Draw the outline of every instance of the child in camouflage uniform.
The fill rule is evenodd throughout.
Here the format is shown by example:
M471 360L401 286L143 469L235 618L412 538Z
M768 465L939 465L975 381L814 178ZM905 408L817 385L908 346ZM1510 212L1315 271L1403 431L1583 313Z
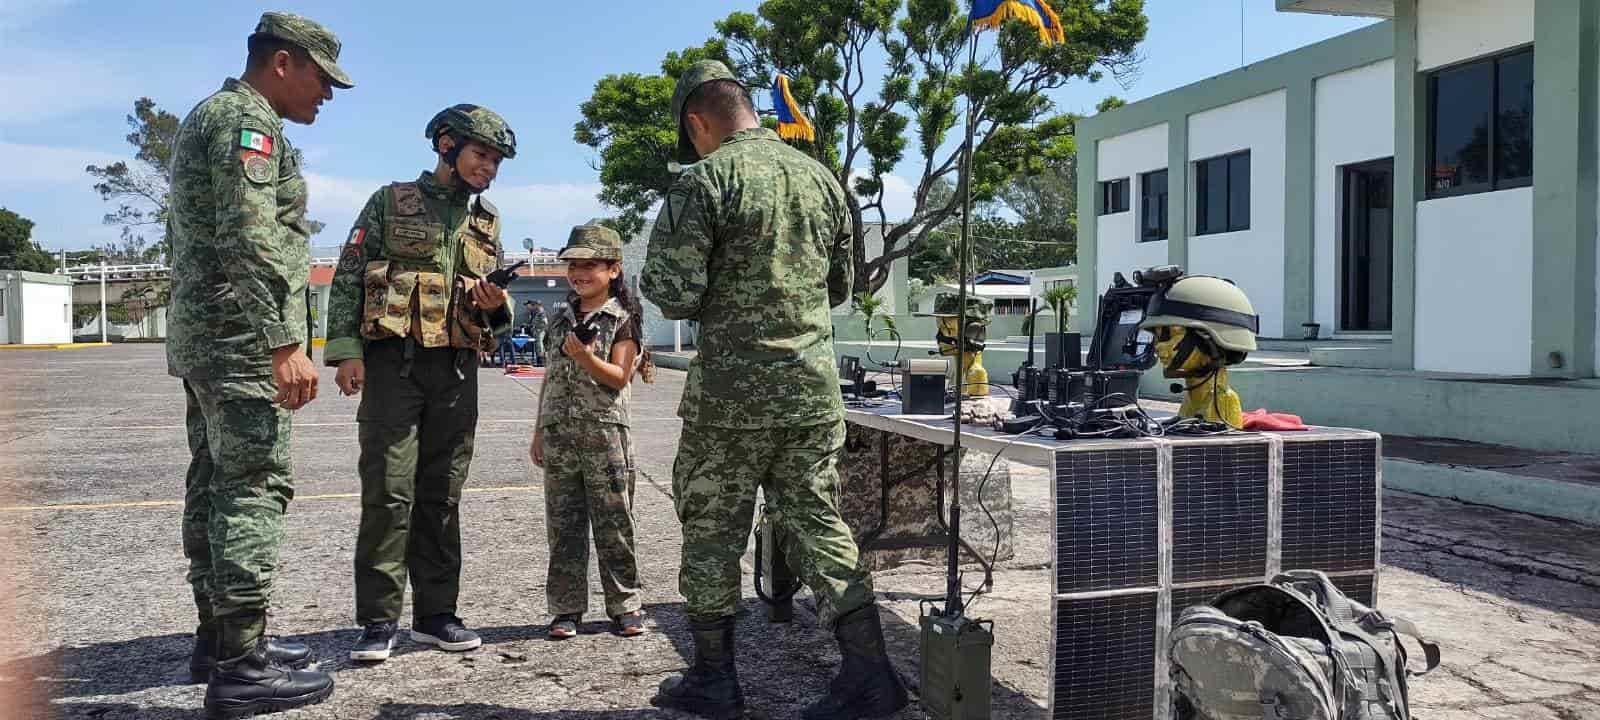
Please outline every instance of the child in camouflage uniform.
M631 637L644 633L632 516L634 477L629 436L629 383L640 366L642 313L621 277L621 237L613 230L595 224L575 227L559 258L568 262L568 278L573 290L564 309L552 317L543 341L548 370L541 390L539 416L529 452L534 463L544 469L546 520L549 548L547 603L553 617L548 634L553 640L573 637L588 605L589 534L592 527L606 606L615 633Z

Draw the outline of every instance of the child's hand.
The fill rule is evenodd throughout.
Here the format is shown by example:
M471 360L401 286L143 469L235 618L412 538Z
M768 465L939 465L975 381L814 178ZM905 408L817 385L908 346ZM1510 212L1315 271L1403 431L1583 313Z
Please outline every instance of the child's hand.
M531 460L536 467L542 468L544 464L544 460L542 442L542 432L536 429L531 440L529 452Z
M591 356L592 353L587 345L578 340L575 334L569 332L566 337L563 343L563 350L569 358L580 361L586 356Z

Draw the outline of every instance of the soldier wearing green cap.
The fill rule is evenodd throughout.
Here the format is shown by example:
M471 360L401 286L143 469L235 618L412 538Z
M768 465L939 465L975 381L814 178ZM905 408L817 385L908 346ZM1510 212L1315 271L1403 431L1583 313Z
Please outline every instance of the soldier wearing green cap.
M312 653L305 646L264 638L272 580L283 535L283 516L293 492L290 452L291 412L317 397L317 374L309 359L307 295L309 257L306 183L301 172L299 154L284 135L283 120L311 125L333 89L353 86L337 62L341 46L331 31L302 16L268 12L249 38L245 72L193 108L179 128L173 152L167 235L172 244L172 292L167 349L169 373L182 379L187 401L187 435L192 455L187 478L182 538L199 619L190 667L192 677L209 681L204 701L208 717L240 717L317 703L332 693L333 679L325 673L291 670L309 665Z
M438 158L434 169L409 182L397 182L376 190L358 217L343 248L331 290L325 364L337 367L336 383L345 396L362 395L358 412L362 514L354 561L357 622L364 630L349 654L356 661L387 660L396 641L407 581L412 587L412 640L456 653L478 647L482 642L456 615L461 563L459 502L472 456L478 412L478 357L492 350L513 322L506 291L482 280L498 267L502 251L499 211L479 194L490 186L503 159L516 156L516 137L501 115L479 105L459 104L440 111L426 125L425 134Z
M607 614L617 635L632 636L644 632L632 513L635 480L629 426L629 387L641 359L642 312L622 277L622 240L615 230L597 224L575 227L558 257L568 263L567 277L573 290L545 333L547 372L541 388L538 416L529 452L533 462L544 469L546 523L548 542L547 605L552 617L548 632L552 640L574 637L588 605L589 536L592 530Z
M826 168L761 127L747 90L723 64L707 60L692 66L679 78L670 108L680 131L676 161L689 166L669 190L653 228L641 282L643 292L669 319L696 319L702 324L698 354L691 364L679 412L685 423L674 468L675 505L684 531L680 583L696 647L694 663L684 674L664 681L653 703L714 718L738 717L744 706L734 661L734 616L740 596L741 568L758 485L792 543L793 563L817 598L820 620L839 640L844 663L826 696L803 711L807 719L882 717L906 705L906 692L886 654L869 575L859 567L858 549L837 508L838 461L846 436L833 349L830 308L846 301L850 290L852 233L846 197L838 181Z

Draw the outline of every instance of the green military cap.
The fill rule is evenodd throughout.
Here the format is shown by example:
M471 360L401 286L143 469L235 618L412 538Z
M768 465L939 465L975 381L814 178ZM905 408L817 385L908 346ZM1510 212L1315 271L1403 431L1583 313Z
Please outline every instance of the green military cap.
M704 60L694 64L679 77L671 102L671 112L678 126L678 143L676 160L680 163L687 164L698 162L701 158L687 135L685 124L684 107L689 96L702 85L710 82L722 80L731 81L744 87L726 65L716 60Z
M955 317L960 315L960 299L957 293L947 292L936 295L932 315L936 317ZM966 315L969 321L987 322L990 318L993 302L985 298L979 297L969 293L966 299L967 305Z
M275 37L292 43L304 49L317 64L328 76L334 86L345 89L354 87L353 81L337 63L341 48L340 42L332 32L322 25L308 18L290 13L276 12L266 12L261 17L254 34Z
M622 239L616 231L606 226L590 224L574 227L565 246L558 255L558 260L583 260L592 259L621 261Z

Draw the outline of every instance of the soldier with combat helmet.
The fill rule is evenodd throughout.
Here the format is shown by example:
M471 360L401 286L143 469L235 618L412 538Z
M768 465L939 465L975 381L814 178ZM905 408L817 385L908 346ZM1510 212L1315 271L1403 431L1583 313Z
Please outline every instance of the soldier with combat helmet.
M412 588L412 639L453 653L477 648L482 642L456 615L461 563L459 501L472 457L478 410L477 361L513 324L507 292L482 279L497 268L501 254L499 212L481 195L496 177L502 159L515 157L516 137L501 115L478 105L460 104L442 110L426 125L425 134L437 156L436 167L413 181L393 183L374 192L358 218L343 249L331 291L325 363L338 368L336 383L345 395L363 395L358 412L362 514L354 561L357 621L364 631L349 654L356 661L387 660L394 646L408 577Z
M758 485L791 544L796 567L817 598L820 620L837 638L844 661L826 696L804 710L806 719L884 717L907 705L907 694L888 658L869 574L860 568L857 545L837 509L838 462L845 440L845 421L833 351L830 309L849 298L852 234L846 197L836 178L825 167L760 126L748 91L721 62L705 61L691 66L678 80L670 109L679 127L678 163L693 163L671 186L653 229L641 280L642 292L669 318L701 321L698 355L691 363L679 411L684 423L673 474L674 500L684 535L680 579L695 646L694 663L684 674L664 681L652 703L713 718L738 718L744 706L734 661L734 618L741 590L741 559L747 543Z
M179 127L173 148L167 236L172 244L172 297L166 346L169 374L183 379L190 462L187 474L182 536L199 622L189 671L197 679L208 679L204 703L209 718L236 718L318 703L333 692L333 677L323 672L291 670L311 663L311 651L303 645L275 641L264 637L271 585L283 536L284 514L294 489L290 453L291 413L317 396L317 373L309 358L307 186L295 151L284 134L283 119L310 125L334 88L354 87L337 61L341 43L321 24L295 14L263 13L249 41L245 72L197 105Z

